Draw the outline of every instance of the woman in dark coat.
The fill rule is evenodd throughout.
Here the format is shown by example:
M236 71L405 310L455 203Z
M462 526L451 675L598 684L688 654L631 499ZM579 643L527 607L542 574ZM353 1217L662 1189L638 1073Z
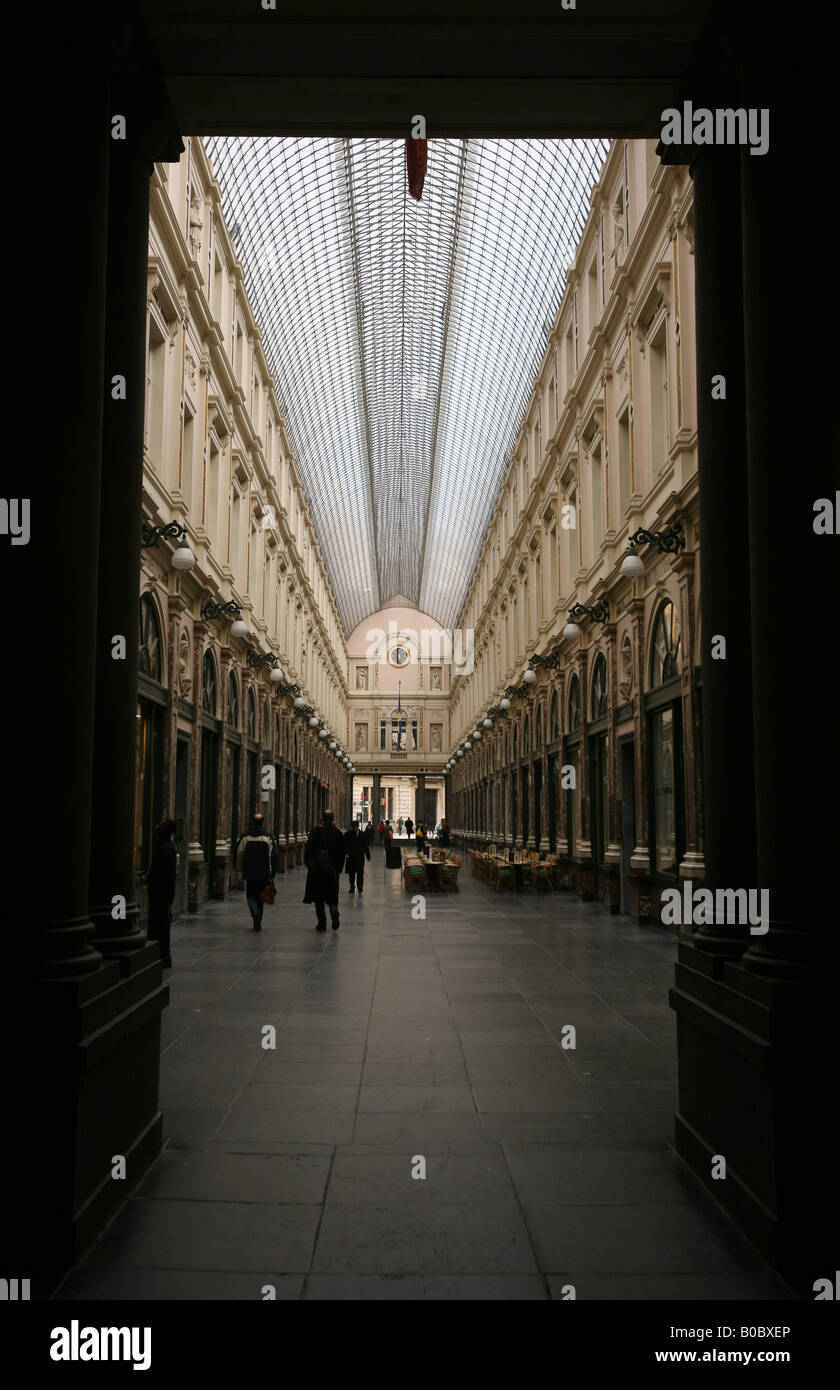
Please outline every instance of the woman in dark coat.
M354 822L344 837L344 846L346 858L346 871L350 880L349 893L353 894L357 884L359 896L363 893L365 859L370 860L371 856L369 845L366 835L361 833L358 822Z

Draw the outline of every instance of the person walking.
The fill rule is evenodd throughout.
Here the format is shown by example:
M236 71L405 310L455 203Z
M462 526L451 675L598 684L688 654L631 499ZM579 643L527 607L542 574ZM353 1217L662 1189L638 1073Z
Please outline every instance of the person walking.
M349 893L353 894L357 885L359 897L363 892L365 858L371 859L370 850L366 836L361 833L358 823L354 822L344 838L346 861L346 871L350 879Z
M403 818L399 816L397 823L397 832L399 837L402 838L403 828Z
M314 903L316 911L316 931L326 931L326 916L325 905L329 906L332 930L339 930L339 879L345 858L345 839L341 831L335 826L333 811L325 809L322 814L320 824L310 831L304 853L304 863L308 870L303 903Z
M171 932L171 905L174 900L176 884L177 854L173 839L176 823L171 819L165 819L156 827L154 851L146 879L149 906L148 939L158 941L163 968L172 967L170 940Z
M406 818L405 825L407 837L410 839L414 831L414 824L410 816Z
M447 822L445 818L442 818L440 824L440 833L439 838L441 846L448 847L450 843L450 834Z
M383 820L380 820L379 827L378 826L380 841L380 846L384 846L385 830L385 824Z
M238 839L234 858L235 868L245 878L246 898L255 931L261 931L264 903L261 894L276 872L278 859L278 850L273 836L265 829L263 813L254 813L248 830Z
M368 823L364 833L369 848L372 845L374 837L374 824L372 820Z
M416 845L418 854L424 854L425 850L425 836L422 823L418 823L415 836L416 840Z

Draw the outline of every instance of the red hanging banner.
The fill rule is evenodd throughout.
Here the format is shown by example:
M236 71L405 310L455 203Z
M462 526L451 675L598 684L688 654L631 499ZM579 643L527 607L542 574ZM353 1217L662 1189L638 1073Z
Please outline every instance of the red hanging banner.
M427 139L409 138L406 141L406 164L409 192L414 199L419 201L421 197L425 179L427 164Z

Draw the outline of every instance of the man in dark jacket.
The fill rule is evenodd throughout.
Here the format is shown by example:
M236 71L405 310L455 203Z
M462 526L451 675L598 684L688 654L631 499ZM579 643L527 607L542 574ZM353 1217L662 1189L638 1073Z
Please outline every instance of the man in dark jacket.
M368 846L372 845L374 837L374 824L372 820L366 825L365 836Z
M363 892L363 887L365 859L370 860L371 856L367 837L361 833L358 822L353 822L344 838L346 859L346 869L350 882L349 893L353 894L357 882L359 897Z
M175 821L166 818L157 828L155 846L150 867L146 879L149 907L148 939L158 941L163 968L171 968L170 937L171 927L170 910L175 894L176 880L177 854L172 837L175 830Z
M345 857L345 846L344 835L334 824L334 817L331 810L325 810L321 817L321 824L310 831L304 853L304 862L308 869L304 903L314 903L316 910L316 931L326 931L326 919L325 904L329 906L332 928L334 932L340 927L338 898L339 892L339 880Z
M411 817L407 817L405 822L405 826L407 835L410 842L414 829L414 824Z
M246 833L238 839L234 858L235 866L245 879L247 903L253 919L253 930L261 931L264 904L261 894L266 885L276 872L278 857L277 847L273 837L265 828L263 815L256 812Z

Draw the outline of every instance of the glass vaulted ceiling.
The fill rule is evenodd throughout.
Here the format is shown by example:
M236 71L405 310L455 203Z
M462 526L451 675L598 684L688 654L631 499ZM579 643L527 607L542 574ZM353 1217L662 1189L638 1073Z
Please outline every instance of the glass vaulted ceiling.
M398 594L447 627L456 626L565 282L565 273L586 219L590 195L609 146L606 140L431 140L424 192L419 204L407 194L404 141L217 137L206 141L285 418L292 448L346 633Z

